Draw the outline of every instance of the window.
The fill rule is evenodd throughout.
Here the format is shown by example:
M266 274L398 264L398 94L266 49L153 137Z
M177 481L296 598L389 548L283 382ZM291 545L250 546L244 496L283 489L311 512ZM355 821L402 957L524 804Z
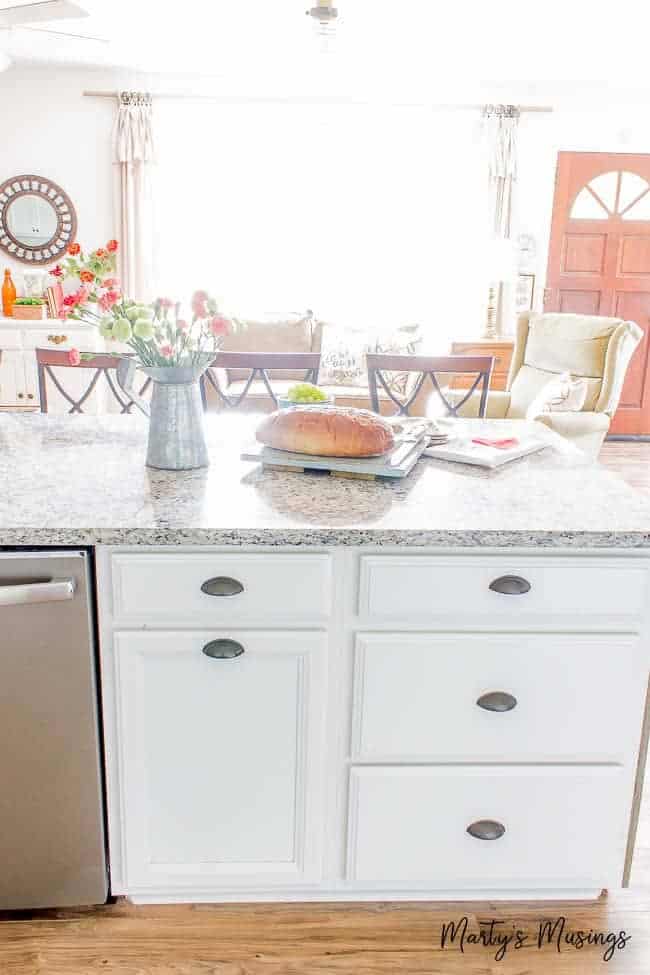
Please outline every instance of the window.
M600 175L591 180L578 194L572 206L570 217L574 219L606 220L613 216L617 216L624 220L650 220L650 184L637 174L626 171L612 171Z
M157 258L159 291L183 299L197 286L216 294L226 312L243 316L313 310L317 316L337 324L381 330L420 321L437 351L447 351L449 338L471 332L484 307L486 284L483 275L487 198L485 168L475 120L468 113L446 114L420 108L379 108L344 104L259 102L229 103L172 100L157 104Z

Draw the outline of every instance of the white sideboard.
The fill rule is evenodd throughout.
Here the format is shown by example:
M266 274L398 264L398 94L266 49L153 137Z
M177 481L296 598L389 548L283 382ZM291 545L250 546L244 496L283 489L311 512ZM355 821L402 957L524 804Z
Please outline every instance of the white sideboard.
M35 349L67 350L75 348L81 352L106 352L106 344L94 328L81 326L77 323L51 319L28 322L0 316L0 410L39 410L40 404ZM110 412L111 406L103 391L97 391L84 406L84 412ZM51 384L48 388L48 412L67 413L70 407ZM88 382L88 376L76 375L69 369L65 377L64 387L78 393L85 388Z
M493 550L456 551L347 548L100 548L97 557L112 892L140 902L177 901L589 898L625 882L634 836L649 660L650 559L632 552Z

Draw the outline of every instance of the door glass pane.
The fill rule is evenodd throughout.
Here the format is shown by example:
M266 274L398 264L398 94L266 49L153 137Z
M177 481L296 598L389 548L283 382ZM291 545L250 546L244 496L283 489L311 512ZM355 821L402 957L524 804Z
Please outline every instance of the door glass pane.
M611 171L600 175L591 180L589 185L610 212L614 212L616 201L616 197L619 174L617 171Z
M575 199L570 215L570 219L579 219L606 220L608 217L608 212L589 191L587 188L583 188Z
M642 220L640 221L650 220L650 192L646 192L632 207L622 215L622 220Z
M621 177L621 184L617 211L620 213L649 187L647 182L637 174L629 172L622 172Z

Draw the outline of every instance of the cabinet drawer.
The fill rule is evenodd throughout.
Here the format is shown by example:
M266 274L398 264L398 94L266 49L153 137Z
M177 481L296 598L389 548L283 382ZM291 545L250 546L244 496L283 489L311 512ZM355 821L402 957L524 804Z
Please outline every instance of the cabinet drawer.
M435 625L481 625L516 626L565 621L574 628L588 628L594 625L637 624L648 598L648 562L641 559L563 558L513 555L492 557L362 556L361 561L359 612L361 617L376 621L401 620L408 622L426 621ZM527 591L517 593L505 593L497 590L517 587Z
M645 687L645 655L640 641L632 637L511 634L465 635L394 634L360 634L356 644L353 737L352 752L356 760L501 762L599 762L632 761L642 721Z
M254 619L267 623L271 619L315 621L327 619L330 611L330 559L328 555L308 554L245 554L227 553L183 554L170 553L118 554L112 555L112 580L115 623L145 622L151 625L239 624ZM211 580L220 580L211 587L216 594L208 594L201 588Z
M629 804L625 795L626 776L615 766L523 768L493 767L420 767L397 768L365 767L351 769L347 879L365 885L384 884L391 887L439 889L563 888L586 888L621 885ZM468 827L487 820L506 828L499 839L480 839L467 833Z
M128 889L177 889L190 884L193 891L218 887L264 886L318 880L320 873L321 818L320 791L322 732L325 691L323 668L326 637L315 632L197 631L193 632L119 632L114 638L116 669L119 676L119 763L127 814L121 826ZM218 656L236 646L240 652L235 656Z
M57 349L65 351L74 348L84 351L95 351L101 346L101 339L96 329L90 327L83 329L71 329L66 327L65 323L54 320L50 326L43 328L33 328L25 329L23 336L24 349Z

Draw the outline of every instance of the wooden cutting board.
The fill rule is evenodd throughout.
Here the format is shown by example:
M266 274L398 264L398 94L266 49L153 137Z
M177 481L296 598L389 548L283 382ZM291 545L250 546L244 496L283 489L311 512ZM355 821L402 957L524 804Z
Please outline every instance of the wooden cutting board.
M266 468L297 472L303 472L309 470L325 472L333 476L364 479L385 478L402 478L408 475L422 454L427 444L427 436L413 442L411 451L404 452L405 442L398 440L390 453L378 457L366 458L346 458L317 456L280 450L256 444L240 455L243 460L259 462ZM390 460L399 451L403 451L397 463L391 465Z

